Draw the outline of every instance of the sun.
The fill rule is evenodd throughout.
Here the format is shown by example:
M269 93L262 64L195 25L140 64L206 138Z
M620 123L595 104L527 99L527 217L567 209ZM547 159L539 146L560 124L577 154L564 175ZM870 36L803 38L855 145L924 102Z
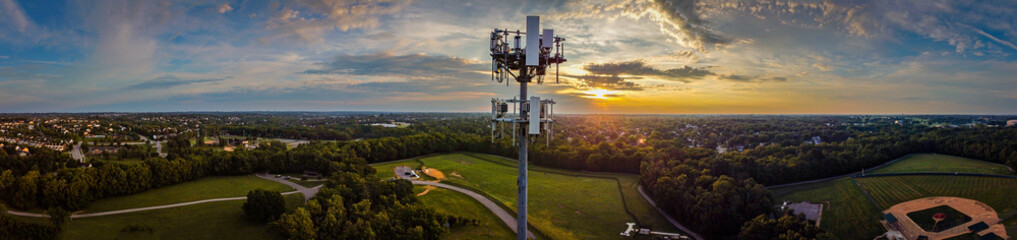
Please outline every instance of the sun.
M606 100L612 97L617 96L616 91L598 88L588 90L580 92L583 93L585 98L600 99L604 99Z

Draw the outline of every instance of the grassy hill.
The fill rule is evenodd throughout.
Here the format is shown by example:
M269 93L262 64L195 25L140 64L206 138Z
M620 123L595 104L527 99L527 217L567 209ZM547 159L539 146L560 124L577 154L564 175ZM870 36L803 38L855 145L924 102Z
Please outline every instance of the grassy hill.
M677 232L654 209L639 196L636 189L638 176L621 174L595 174L530 166L530 202L529 217L530 223L541 231L557 239L614 239L625 227L625 222L636 222L634 218L638 218L641 224L653 226L655 230ZM448 181L482 190L515 211L517 163L509 159L491 155L470 153L458 153L433 156L375 165L379 176L384 178L393 177L392 169L397 166L426 167L440 170L446 176ZM438 204L437 208L447 207ZM629 215L626 209L634 214Z
M170 204L207 199L245 196L249 191L260 188L262 189L283 192L294 191L294 189L283 184L264 179L251 175L243 176L205 177L199 179L154 189L135 194L98 200L90 204L84 211L89 212L98 212Z
M513 231L485 207L474 199L466 195L450 190L438 188L433 188L425 194L418 197L424 205L429 206L442 213L478 220L480 223L475 226L465 226L451 229L451 232L442 236L442 239L450 240L465 239L515 239L516 235ZM424 187L420 186L415 186L415 192L420 193L424 191Z
M268 231L267 224L250 221L246 218L241 207L245 201L241 200L231 201L213 202L179 207L98 217L75 219L67 223L57 239L94 239L98 240L109 239L193 239L197 240L206 239L241 239L245 240L278 239L276 235ZM295 208L303 203L303 197L297 194L283 196L287 203L287 209ZM49 224L48 219L12 216L22 221L45 224ZM131 225L152 228L151 232L145 231L135 232L123 231L126 227Z

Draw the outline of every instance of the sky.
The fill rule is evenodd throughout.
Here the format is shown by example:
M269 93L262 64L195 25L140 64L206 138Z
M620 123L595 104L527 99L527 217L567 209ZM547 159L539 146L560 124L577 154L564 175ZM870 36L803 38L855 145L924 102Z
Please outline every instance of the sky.
M525 30L526 15L540 15L542 28L554 28L555 34L565 38L566 63L561 65L559 80L530 86L530 95L556 99L559 113L737 114L1017 114L1017 2L1000 0L776 1L730 0L450 1L338 0L173 0L0 0L0 112L110 112L217 111L399 111L473 112L490 111L490 98L509 98L518 93L518 84L490 81L489 33L495 28Z

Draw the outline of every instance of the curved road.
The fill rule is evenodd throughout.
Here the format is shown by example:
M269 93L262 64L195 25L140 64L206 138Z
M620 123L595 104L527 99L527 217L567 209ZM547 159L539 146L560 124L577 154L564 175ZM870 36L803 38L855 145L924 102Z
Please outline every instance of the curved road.
M171 204L147 207L108 211L102 212L75 214L73 214L69 217L73 219L112 215L152 210L171 208L198 204L223 201L246 200L246 196L240 197L218 198ZM305 187L295 183L279 178L275 178L264 173L256 174L256 175L261 178L281 183L296 189L298 191L294 191L282 193L282 195L299 194L304 195L305 201L311 198L317 193L321 186L310 188ZM45 214L24 212L9 210L8 213L12 215L28 217L48 218L49 216Z
M700 240L704 240L704 238L698 234L692 231L674 219L667 213L662 209L644 192L643 188L640 184L637 189L644 199L648 202L662 215L673 225L688 234L691 238Z
M506 224L514 232L518 232L516 224L517 222L515 217L514 217L491 200L475 192L462 188L441 183L436 182L420 181L411 179L404 174L411 169L408 167L402 166L395 168L396 175L401 178L409 180L416 185L428 185L447 189L462 193L475 199L487 208ZM537 239L531 231L527 230L527 236L532 239Z

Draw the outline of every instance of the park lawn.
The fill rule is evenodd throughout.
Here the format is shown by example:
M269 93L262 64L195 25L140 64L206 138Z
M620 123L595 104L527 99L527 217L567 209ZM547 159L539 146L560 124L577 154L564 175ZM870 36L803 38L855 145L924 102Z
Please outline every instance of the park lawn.
M441 213L477 220L479 224L475 226L465 226L453 227L449 233L444 234L441 238L446 240L465 239L515 239L516 234L495 215L483 205L467 195L441 188L434 188L424 195L416 197L425 205L432 208ZM415 192L419 193L423 191L425 187L419 186L415 186Z
M1005 166L989 162L973 159L941 154L913 154L885 167L871 172L872 173L898 173L921 172L946 172L950 173L954 172L1008 175L1014 174Z
M878 221L882 211L872 204L850 178L839 178L829 181L770 189L774 197L774 202L779 204L785 201L797 202L802 201L808 201L814 203L824 203L824 208L820 221L820 227L835 234L839 239L870 239L881 234L885 231Z
M114 197L98 200L90 204L84 211L89 212L96 212L154 206L216 198L237 197L246 196L249 191L256 189L261 189L284 192L294 191L294 189L283 184L264 179L251 175L238 176L206 177L195 180L162 187L127 196Z
M648 227L656 231L685 234L669 222L648 202L644 199L638 191L639 181L639 176L634 174L612 173L603 173L581 172L530 165L529 171L539 171L564 174L567 175L576 175L605 178L604 177L617 179L625 204L628 209L636 218L641 227ZM463 154L473 157L499 164L511 167L516 167L518 161L506 157L488 154L463 152Z
M230 201L213 202L173 208L97 217L76 219L66 224L58 239L231 239L280 239L268 230L267 224L249 221L241 208L245 200ZM284 195L287 203L287 209L292 209L303 204L303 198L300 194ZM120 232L127 225L145 226L153 229L152 233L144 232Z
M898 203L926 197L939 196L951 196L972 199L985 203L994 209L999 215L1000 219L1008 219L1017 216L1017 179L989 177L961 176L890 176L888 177L869 177L856 179L883 208L888 208Z
M529 222L540 231L554 239L615 239L625 227L625 222L635 222L625 211L617 182L610 179L581 177L537 171L529 171ZM494 197L493 201L500 201L514 211L516 210L516 185L517 169L459 153L435 156L420 159L424 166L441 170L450 181L483 190Z

